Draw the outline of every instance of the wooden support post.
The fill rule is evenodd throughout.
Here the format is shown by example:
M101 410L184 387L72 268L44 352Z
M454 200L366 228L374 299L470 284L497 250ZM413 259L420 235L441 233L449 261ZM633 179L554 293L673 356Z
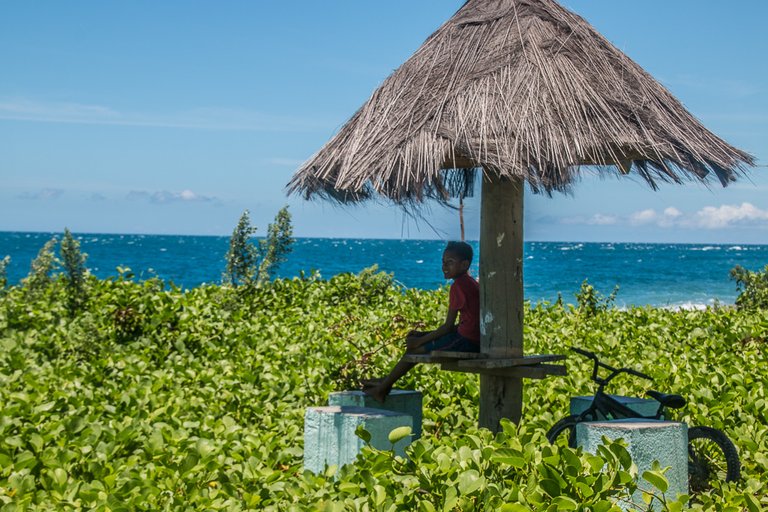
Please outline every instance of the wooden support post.
M480 269L481 351L492 357L518 358L523 356L523 213L524 183L522 179L511 180L485 179L482 184L480 250ZM519 377L505 377L481 374L479 425L495 432L499 430L500 418L508 418L517 424L520 420L522 411L523 380Z

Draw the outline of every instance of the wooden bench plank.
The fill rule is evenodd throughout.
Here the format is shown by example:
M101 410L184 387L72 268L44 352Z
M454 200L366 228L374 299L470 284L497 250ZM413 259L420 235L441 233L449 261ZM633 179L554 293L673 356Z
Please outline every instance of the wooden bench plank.
M511 377L535 379L543 379L551 375L562 376L567 375L567 370L565 366L561 365L536 364L534 365L509 367L503 368L467 368L459 366L459 362L444 362L441 367L443 370L467 373L475 373L500 377Z
M402 360L413 363L422 364L438 364L444 362L449 362L454 361L453 359L441 358L435 358L428 354L407 354L407 353L402 356Z
M532 365L547 362L561 361L565 359L565 355L542 354L544 355L531 355L514 358L491 358L468 360L462 360L458 363L460 367L468 369L473 368L484 369L507 368Z
M433 351L428 354L406 354L402 357L404 361L420 364L439 364L445 362L453 362L463 360L467 360L474 361L483 358L488 358L487 354L467 352L441 351Z
M429 354L434 357L441 357L453 359L468 359L466 360L481 359L488 358L488 354L485 354L477 352L467 352L445 351L433 351Z

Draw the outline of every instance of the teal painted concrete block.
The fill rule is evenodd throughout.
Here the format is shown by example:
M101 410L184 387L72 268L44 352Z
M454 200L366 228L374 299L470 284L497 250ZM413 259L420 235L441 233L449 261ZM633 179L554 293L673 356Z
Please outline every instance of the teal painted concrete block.
M578 446L591 453L595 453L604 436L612 440L622 438L627 444L627 450L638 469L639 487L651 490L651 485L640 478L644 471L652 469L653 462L657 460L662 468L670 467L665 474L670 486L664 495L667 500L676 500L679 494L688 494L688 455L687 450L688 436L686 423L656 420L623 419L623 420L578 423L576 427L576 441ZM642 503L642 494L639 490L631 499L637 503ZM662 510L662 504L657 500L653 501L654 510ZM621 500L618 505L625 510L630 508L629 503Z
M359 390L330 393L328 405L365 407L392 411L406 414L413 417L413 426L414 440L421 438L422 428L422 418L423 396L421 391L393 389L382 404Z
M610 396L637 413L646 416L654 416L657 412L660 405L658 401L651 399L613 395ZM586 410L592 402L594 398L593 396L577 396L570 399L570 414L575 415L580 414ZM603 420L607 418L597 418Z
M317 473L323 472L326 466L335 465L339 467L353 462L365 444L354 432L360 425L371 434L370 444L377 449L388 450L393 448L387 437L393 429L404 426L413 428L413 421L410 415L385 410L360 407L336 406L308 408L305 413L304 442L304 469ZM409 437L397 442L394 447L395 454L405 456L405 447L412 441Z

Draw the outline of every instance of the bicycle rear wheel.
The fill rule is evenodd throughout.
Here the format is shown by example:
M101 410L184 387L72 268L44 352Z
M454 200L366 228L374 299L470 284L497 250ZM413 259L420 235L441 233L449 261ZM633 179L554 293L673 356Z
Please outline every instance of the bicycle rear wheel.
M698 426L688 428L689 484L689 489L692 494L705 491L712 488L714 482L719 481L729 482L740 479L740 463L736 448L727 436L722 432L714 428Z
M570 415L558 421L547 433L547 439L552 444L556 444L559 438L566 439L569 447L576 448L575 426L579 422L577 421L578 415Z

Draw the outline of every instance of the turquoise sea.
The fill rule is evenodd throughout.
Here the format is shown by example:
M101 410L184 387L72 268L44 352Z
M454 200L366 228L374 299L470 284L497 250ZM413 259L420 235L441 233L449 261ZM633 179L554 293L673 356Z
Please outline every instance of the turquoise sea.
M583 280L587 280L606 296L619 284L616 305L649 305L669 307L699 307L716 303L733 303L737 294L735 283L729 279L729 270L738 264L753 270L762 269L768 262L768 245L734 245L613 243L526 242L524 276L526 298L532 301L554 301L561 292L565 301L572 302ZM157 276L186 288L194 287L202 283L219 283L224 266L224 256L228 247L228 237L146 235L80 234L81 249L88 254L87 265L92 273L100 277L116 276L118 266L130 267L138 279ZM381 270L393 273L395 280L407 287L434 289L446 284L440 269L440 260L444 242L419 240L334 239L301 238L296 240L288 260L279 268L279 277L294 277L317 269L325 279L341 272L357 272L376 263ZM0 258L8 254L13 259L7 273L11 283L16 283L28 273L31 260L53 233L0 232ZM477 275L477 260L472 272Z

